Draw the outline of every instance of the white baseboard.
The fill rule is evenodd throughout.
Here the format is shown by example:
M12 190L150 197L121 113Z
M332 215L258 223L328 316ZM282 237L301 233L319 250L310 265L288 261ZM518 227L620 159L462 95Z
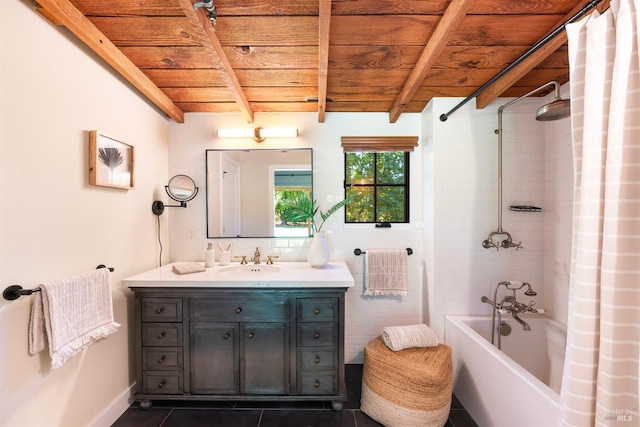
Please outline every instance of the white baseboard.
M111 427L115 422L128 408L134 401L133 396L135 387L135 383L128 389L127 389L110 404L101 415L98 416L91 424L92 427Z

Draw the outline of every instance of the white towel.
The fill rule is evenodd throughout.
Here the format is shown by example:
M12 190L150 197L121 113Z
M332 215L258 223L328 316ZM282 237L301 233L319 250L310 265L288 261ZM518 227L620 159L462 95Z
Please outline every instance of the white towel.
M173 272L180 275L206 271L205 267L199 263L195 262L186 262L184 263L174 264L172 267Z
M391 350L396 351L402 350L407 348L422 347L430 347L438 345L438 341L434 332L426 324L416 324L416 325L389 327L385 327L382 332L382 337L384 342Z
M394 295L407 296L407 259L408 255L406 249L367 249L365 262L366 266L365 279L365 295Z
M115 333L120 325L114 322L110 274L108 268L101 268L96 270L71 277L41 284L39 292L34 293L34 297L29 330L29 353L36 354L49 347L52 369L58 369L70 358L94 342Z

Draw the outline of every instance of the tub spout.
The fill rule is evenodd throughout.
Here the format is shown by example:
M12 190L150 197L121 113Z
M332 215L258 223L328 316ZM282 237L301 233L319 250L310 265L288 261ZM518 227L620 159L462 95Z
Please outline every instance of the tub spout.
M522 325L524 331L531 331L531 329L528 323L519 318L516 312L512 311L511 313L513 318L520 324Z

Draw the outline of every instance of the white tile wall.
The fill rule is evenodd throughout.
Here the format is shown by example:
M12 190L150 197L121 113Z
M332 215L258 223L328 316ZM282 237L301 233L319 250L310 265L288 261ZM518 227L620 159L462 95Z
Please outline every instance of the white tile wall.
M332 217L325 227L332 250L332 259L346 261L357 285L346 294L346 363L361 363L363 347L386 326L426 322L442 337L445 314L489 314L489 306L480 302L481 295L491 296L496 283L503 280L521 280L530 282L539 295L534 299L561 320L566 307L568 276L567 240L570 248L570 225L565 225L571 204L570 144L567 140L568 120L543 124L534 120L535 110L545 101L537 98L523 100L505 110L503 117L503 229L511 233L515 242L522 241L522 251L482 249L481 243L497 226L497 122L497 108L508 101L499 100L483 110L475 110L471 102L442 122L437 118L457 103L459 99L436 99L420 114L405 114L394 124L388 124L388 114L328 114L325 124L318 124L316 114L256 114L255 125L296 125L301 135L295 140L267 140L260 148L311 147L314 151L314 191L323 210L343 197L343 156L339 137L350 135L420 135L420 146L411 156L411 224L382 229L361 225L344 225L339 214ZM252 141L223 141L214 136L219 126L249 126L240 115L186 114L185 123L171 125L169 176L184 172L195 179L202 192L186 209L169 209L170 261L202 260L207 242L205 216L205 148L259 147ZM352 254L355 247L411 247L409 296L404 298L366 297L362 295L362 258ZM232 239L234 254L249 254L259 245L263 254L278 254L283 261L304 261L308 239ZM507 210L510 204L528 204L543 207L543 213L517 213ZM545 128L548 140L545 153Z
M544 303L551 316L566 324L568 315L569 287L569 279L571 263L573 197L574 182L570 119L566 119L554 122L549 122L545 127L545 203L546 207L544 240L545 250L544 266L545 276L545 299ZM568 98L568 94L563 93L569 89L565 86L562 91L562 96Z
M322 210L326 209L344 197L343 182L343 154L340 144L340 136L371 135L420 136L420 114L404 114L396 124L389 124L388 114L341 114L331 113L324 124L317 123L317 114L256 114L255 126L296 125L301 135L295 140L268 140L259 145L250 140L221 140L214 136L217 127L249 126L240 115L186 114L184 124L172 124L170 131L170 156L169 175L183 173L191 176L201 188L202 193L188 204L188 209L169 209L170 261L203 260L207 241L205 215L205 148L258 148L313 147L314 167L314 192ZM362 349L367 342L379 334L384 326L421 323L421 300L422 296L420 227L422 215L421 170L417 167L412 169L412 199L411 225L395 225L390 229L377 229L372 225L343 225L340 213L331 217L322 229L327 231L333 260L346 261L357 284L346 295L346 362L362 362ZM368 297L362 296L362 264L364 257L356 257L352 251L357 247L364 249L378 247L402 248L411 247L415 252L409 259L409 295L403 298ZM278 261L305 261L308 239L226 239L224 243L233 243L233 254L251 254L257 245L263 254L275 254L279 256ZM412 164L419 165L421 161L421 151L417 150L411 157Z
M480 245L491 231L498 229L498 163L497 108L508 101L500 100L482 110L475 110L472 101L450 116L446 122L440 122L439 116L453 107L460 99L436 99L423 114L423 128L429 133L424 150L425 168L434 168L428 173L424 173L425 202L423 242L427 263L425 288L429 291L423 308L426 321L442 335L445 314L477 314L490 313L490 306L479 301L482 295L492 296L495 285L502 280L520 280L530 282L539 293L535 300L542 306L543 297L543 241L544 213L519 213L508 211L511 204L527 204L544 207L544 156L543 125L534 119L534 111L541 103L539 99L521 101L503 111L503 158L502 229L511 233L514 242L522 242L523 250L485 249Z

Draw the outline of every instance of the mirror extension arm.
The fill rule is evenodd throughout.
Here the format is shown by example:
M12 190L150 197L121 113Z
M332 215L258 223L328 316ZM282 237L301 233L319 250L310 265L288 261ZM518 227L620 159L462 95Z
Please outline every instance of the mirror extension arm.
M192 178L185 175L176 175L170 179L168 185L165 186L165 190L170 198L180 203L179 205L166 205L161 201L157 200L152 203L152 211L154 215L159 216L163 213L165 207L178 207L187 208L187 202L195 198L198 192L198 188Z

